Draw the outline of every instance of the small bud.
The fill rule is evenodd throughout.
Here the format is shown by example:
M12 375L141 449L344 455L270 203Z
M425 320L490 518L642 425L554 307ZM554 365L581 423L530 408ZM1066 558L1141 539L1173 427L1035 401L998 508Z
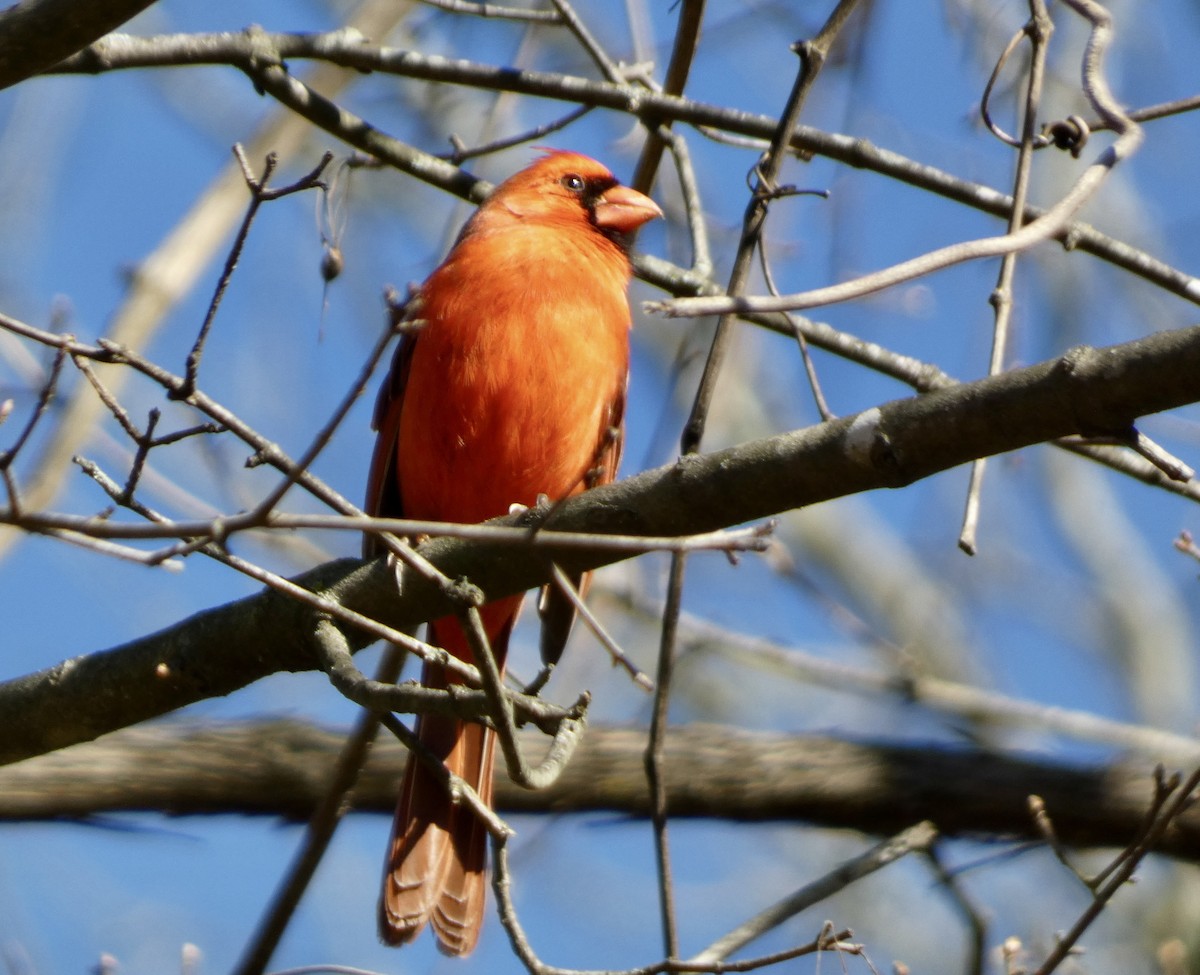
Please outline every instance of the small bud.
M341 273L344 268L344 258L339 247L326 243L320 265L320 272L323 280L327 283L334 281Z

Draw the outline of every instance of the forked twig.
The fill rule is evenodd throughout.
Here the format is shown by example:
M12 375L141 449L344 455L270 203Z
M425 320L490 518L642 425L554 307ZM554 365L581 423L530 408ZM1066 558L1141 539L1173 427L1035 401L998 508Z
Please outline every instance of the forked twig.
M937 830L932 823L922 821L840 865L822 877L808 884L749 919L690 959L691 963L699 966L722 961L741 948L772 930L800 912L824 900L858 880L913 852L926 852L937 839Z
M1193 801L1193 794L1200 785L1200 768L1193 772L1184 782L1178 774L1167 777L1160 765L1155 772L1155 790L1144 828L1128 847L1122 851L1102 875L1103 879L1093 890L1093 900L1068 931L1059 938L1054 948L1033 975L1049 975L1066 959L1087 929L1097 918L1118 890L1131 880L1135 871L1147 854L1151 852L1166 831ZM1073 5L1079 0L1066 0Z
M836 931L826 922L817 938L805 944L768 955L734 962L717 961L705 962L667 958L654 963L623 970L605 972L604 975L692 975L748 972L770 967L796 958L828 951L854 955L862 953L862 946L851 942L852 933L849 929ZM595 972L586 972L549 965L541 960L534 951L520 922L513 902L511 873L508 862L507 839L493 835L492 841L493 863L492 885L497 901L498 914L515 954L531 975L600 975Z
M60 345L56 350L48 377L40 389L36 403L25 424L19 433L12 447L0 452L0 470L7 476L11 470L12 465L31 436L55 397L67 349ZM10 504L16 505L16 493L11 482L9 488Z
M241 167L246 184L251 193L251 200L227 258L197 337L186 359L184 379L182 386L170 394L173 399L187 399L195 389L199 366L206 341L225 293L236 269L252 224L262 204L294 193L316 188L325 188L319 178L334 156L327 151L315 168L295 183L279 189L268 189L267 185L279 159L274 152L267 154L261 177L254 176L240 144L235 144L233 151Z

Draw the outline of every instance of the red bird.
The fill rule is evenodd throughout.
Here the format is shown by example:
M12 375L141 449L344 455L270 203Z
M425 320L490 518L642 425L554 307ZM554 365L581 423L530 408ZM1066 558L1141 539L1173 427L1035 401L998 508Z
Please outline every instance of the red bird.
M508 513L514 504L533 506L542 493L554 501L613 479L618 466L628 370L630 315L627 293L631 272L625 236L662 213L649 197L621 185L603 165L583 155L553 151L502 183L466 224L446 259L423 284L408 314L424 326L403 338L381 391L374 420L378 438L370 472L366 508L372 515L473 523ZM410 755L393 828L379 911L380 937L393 946L411 940L430 922L444 953L465 956L477 944L485 902L486 829L466 807L456 806L430 772ZM424 714L415 723L420 740L490 803L495 735L483 725ZM557 661L574 618L574 610L561 594L551 593L543 614L542 658ZM523 599L516 596L490 602L480 612L500 667ZM445 617L430 624L429 640L470 663L473 654L457 620ZM443 689L449 680L441 668L425 665L422 683ZM380 551L368 538L367 555Z

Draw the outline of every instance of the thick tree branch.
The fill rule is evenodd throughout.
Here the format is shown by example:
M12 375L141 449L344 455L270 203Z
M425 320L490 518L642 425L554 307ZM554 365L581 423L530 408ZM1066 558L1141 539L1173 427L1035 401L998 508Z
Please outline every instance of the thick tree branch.
M701 816L740 820L796 820L886 835L927 818L944 834L1006 839L1042 839L1027 800L1031 794L1041 797L1059 839L1070 846L1124 846L1142 823L1152 795L1152 770L1144 762L1088 767L974 748L849 742L826 737L755 733L715 725L688 725L674 729L667 743L666 780L672 816ZM90 816L116 811L158 811L173 814L251 813L305 820L320 800L344 739L344 733L281 720L218 727L173 726L133 729L0 770L0 819L19 820ZM512 784L502 772L495 779L498 810L557 813L607 810L645 817L650 809L644 770L645 731L594 726L555 786L534 792ZM373 750L356 788L355 805L359 811L391 813L407 753L398 742L382 739ZM1161 851L1187 860L1200 860L1200 809L1191 809L1168 835ZM528 747L543 747L531 734Z
M0 11L0 90L41 72L87 46L153 4L154 0L89 0L83 4L76 0L25 0Z
M287 60L314 58L365 72L382 72L417 79L554 99L627 113L651 123L681 122L759 139L770 139L779 121L775 118L650 90L634 83L620 84L549 72L527 71L370 44L358 31L342 30L324 34L284 34L252 29L241 33L181 34L156 37L108 36L53 69L57 72L97 73L133 68L227 63L257 77L267 70L279 73ZM851 166L875 172L1006 219L1012 214L1012 197L851 136L797 125L789 145L798 153L815 153ZM1074 222L1054 237L1068 248L1086 251L1144 278L1192 303L1200 303L1200 280L1083 222ZM347 113L334 109L309 119L352 145L362 148L364 134L380 142L375 130L367 131ZM1043 208L1028 206L1022 223L1029 223L1044 214Z
M1200 325L1101 349L1080 347L1043 364L889 403L849 417L708 454L696 455L563 502L548 523L555 530L629 534L680 535L736 524L861 491L902 486L969 461L1072 434L1127 436L1136 417L1200 401ZM314 669L312 610L272 591L198 614L170 628L110 650L68 660L48 670L0 685L0 762L10 762L64 747L238 688L279 670ZM324 565L296 579L297 583L398 630L456 611L448 596L412 570L402 571L398 595L394 572L382 561L341 560ZM570 574L620 560L630 553L492 545L442 538L421 545L421 553L449 578L470 578L490 599L534 588L550 579L549 557ZM367 641L361 634L348 634L356 649Z

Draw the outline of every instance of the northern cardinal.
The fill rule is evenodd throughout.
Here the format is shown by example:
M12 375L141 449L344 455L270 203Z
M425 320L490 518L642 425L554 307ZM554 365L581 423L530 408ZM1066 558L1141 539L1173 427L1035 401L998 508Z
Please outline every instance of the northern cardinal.
M422 285L407 313L424 325L403 337L379 396L374 421L378 438L370 470L366 509L379 516L475 523L537 502L540 494L557 500L614 478L619 460L629 358L629 328L627 235L662 212L649 197L620 185L608 169L585 155L552 151L501 184L465 225L449 255ZM467 808L452 804L444 787L410 754L391 837L379 910L379 935L389 945L409 942L430 922L443 953L465 956L477 944L485 902L486 829ZM417 717L418 738L486 801L491 802L494 734L482 725L430 714ZM543 600L542 655L550 663L558 659L574 618L574 607L558 592ZM486 604L480 614L500 667L523 599L515 595ZM470 662L469 644L456 618L431 622L429 641ZM429 687L447 687L443 669L425 665L421 681ZM378 546L368 537L367 556L379 554Z

